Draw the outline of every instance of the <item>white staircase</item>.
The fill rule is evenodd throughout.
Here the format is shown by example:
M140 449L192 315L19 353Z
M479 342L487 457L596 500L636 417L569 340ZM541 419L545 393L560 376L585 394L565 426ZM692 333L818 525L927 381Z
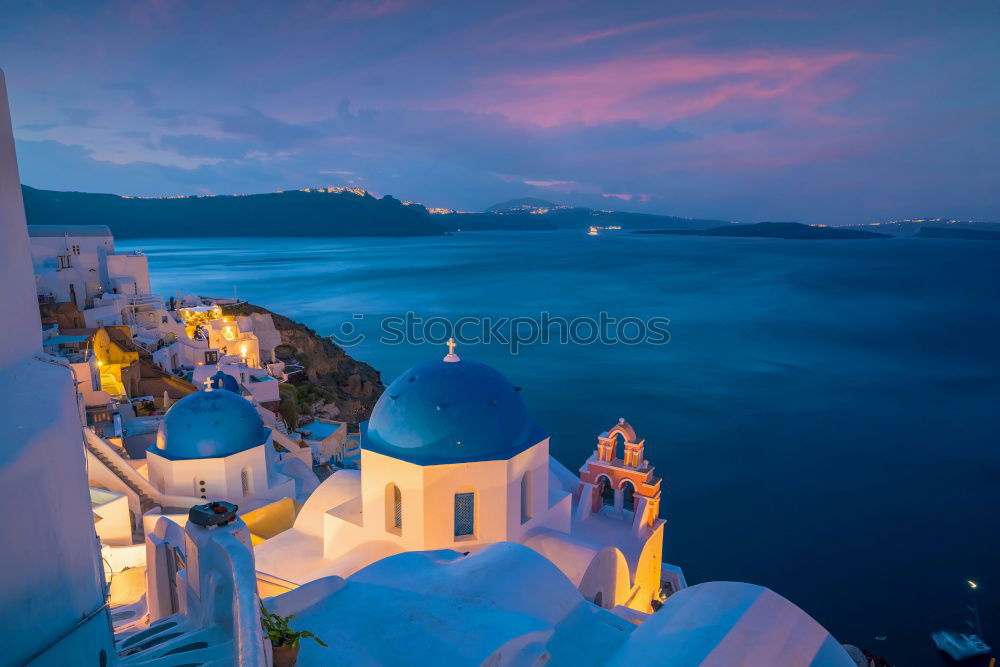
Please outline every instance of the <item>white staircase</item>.
M144 479L132 466L105 441L88 429L84 429L86 434L84 441L86 449L105 465L124 484L138 496L142 512L145 513L160 505L156 501L156 492L147 481L145 485L134 478Z
M84 444L86 451L91 454L138 497L142 514L156 508L161 508L164 513L186 512L191 506L205 502L202 498L183 496L174 496L161 493L138 471L130 465L118 449L99 436L90 427L84 427ZM143 533L141 518L137 517L135 538L141 538Z

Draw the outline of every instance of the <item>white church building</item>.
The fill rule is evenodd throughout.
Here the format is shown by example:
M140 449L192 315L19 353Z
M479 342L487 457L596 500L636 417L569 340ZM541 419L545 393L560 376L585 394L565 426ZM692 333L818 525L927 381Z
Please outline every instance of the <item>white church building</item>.
M400 552L448 549L466 553L497 542L520 542L556 564L587 598L608 609L621 606L648 613L660 602L661 586L673 591L684 586L680 569L662 566L663 522L658 516L659 480L645 489L632 489L630 506L601 503L600 488L572 473L550 456L548 434L533 420L517 390L501 373L481 363L460 359L453 350L442 360L431 360L405 372L387 388L362 429L361 471L340 471L324 482L307 501L292 528L255 547L259 570L299 584L328 575L347 576L381 558ZM648 477L653 473L646 460L609 457L604 465ZM620 433L601 435L605 441L626 440L636 438L627 424L619 425Z
M281 458L273 442L274 430L265 426L258 409L234 389L213 389L210 381L204 390L186 396L171 407L159 426L155 444L147 449L148 480L160 493L171 496L182 496L231 502L246 510L283 498L304 499L316 488L318 481L311 468L296 457ZM237 383L229 376L232 386Z

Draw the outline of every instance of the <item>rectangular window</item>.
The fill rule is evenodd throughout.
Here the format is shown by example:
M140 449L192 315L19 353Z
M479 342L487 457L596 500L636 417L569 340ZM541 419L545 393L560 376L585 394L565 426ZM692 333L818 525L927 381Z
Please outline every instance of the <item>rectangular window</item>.
M80 255L80 246L75 244L72 247L72 251L74 255Z
M467 493L459 493L455 494L455 527L454 531L455 537L469 536L474 535L475 513L474 500L475 494L471 492Z
M214 364L218 362L218 351L207 351L204 353L205 357L205 364Z

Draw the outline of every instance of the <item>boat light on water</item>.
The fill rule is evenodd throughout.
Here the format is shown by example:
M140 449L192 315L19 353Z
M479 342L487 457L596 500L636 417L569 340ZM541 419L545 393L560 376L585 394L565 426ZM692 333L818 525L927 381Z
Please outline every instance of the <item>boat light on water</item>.
M975 595L978 585L974 580L966 580L968 585L972 592L972 605L967 608L973 615L972 620L966 620L967 625L976 632L962 633L950 630L940 630L932 633L931 637L938 649L947 654L956 661L961 661L990 653L991 647L985 643L981 637L982 633L978 602Z

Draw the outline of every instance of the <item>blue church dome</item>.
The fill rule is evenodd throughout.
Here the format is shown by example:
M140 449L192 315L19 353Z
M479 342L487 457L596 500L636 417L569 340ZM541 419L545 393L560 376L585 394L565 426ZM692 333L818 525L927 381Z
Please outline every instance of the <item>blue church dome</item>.
M247 400L229 391L199 391L184 397L169 409L157 432L156 444L148 450L167 459L221 458L264 444L269 434L256 410Z
M482 363L457 360L435 360L421 364L407 371L389 385L374 407L370 420L362 426L362 448L421 465L509 459L544 439L546 434L530 415L516 388L499 372Z
M210 378L212 388L217 390L220 389L229 391L237 394L241 393L238 381L231 375L219 370Z

